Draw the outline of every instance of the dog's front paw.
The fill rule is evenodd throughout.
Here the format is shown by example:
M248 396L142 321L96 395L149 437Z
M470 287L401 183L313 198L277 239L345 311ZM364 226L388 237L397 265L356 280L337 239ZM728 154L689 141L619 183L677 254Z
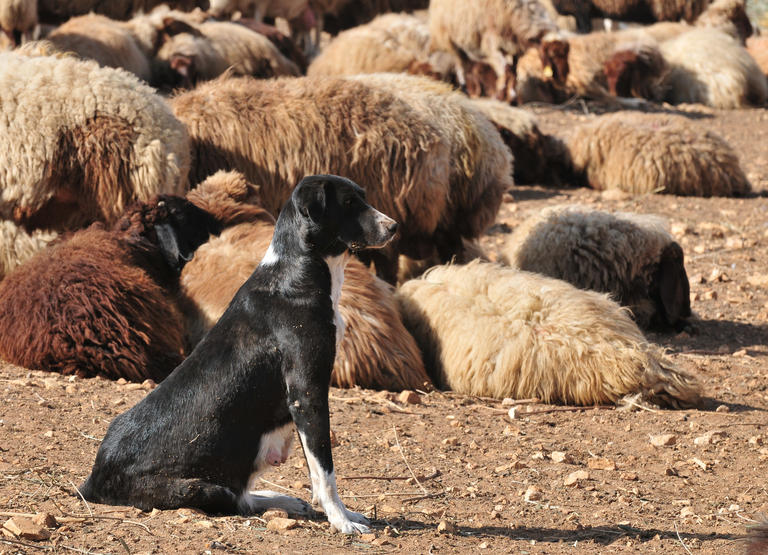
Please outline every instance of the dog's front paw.
M370 532L370 528L364 524L358 522L354 522L350 520L343 520L338 523L331 523L331 528L336 530L344 534L365 534Z

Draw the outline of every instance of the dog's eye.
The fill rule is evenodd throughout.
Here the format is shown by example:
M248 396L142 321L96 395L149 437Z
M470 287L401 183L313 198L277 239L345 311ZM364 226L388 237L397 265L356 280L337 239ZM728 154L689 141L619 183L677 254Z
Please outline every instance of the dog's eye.
M344 205L348 207L351 206L352 206L354 201L353 198L350 197L346 199L345 198Z

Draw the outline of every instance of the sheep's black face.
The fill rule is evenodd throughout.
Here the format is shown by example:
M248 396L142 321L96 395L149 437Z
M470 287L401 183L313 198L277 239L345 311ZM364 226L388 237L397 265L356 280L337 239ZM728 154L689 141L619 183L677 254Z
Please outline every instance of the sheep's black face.
M197 248L208 240L211 234L218 234L221 230L221 225L212 215L196 206L183 198L172 196L161 196L156 207L162 211L160 217L154 224L158 245L165 259L174 270L179 271L192 256Z
M306 228L306 240L311 244L322 249L324 255L337 255L348 249L356 251L367 248L381 248L394 237L397 229L397 223L368 204L365 198L365 191L352 181L341 177L329 175L319 175L304 178L294 191L292 201L299 214L304 217Z

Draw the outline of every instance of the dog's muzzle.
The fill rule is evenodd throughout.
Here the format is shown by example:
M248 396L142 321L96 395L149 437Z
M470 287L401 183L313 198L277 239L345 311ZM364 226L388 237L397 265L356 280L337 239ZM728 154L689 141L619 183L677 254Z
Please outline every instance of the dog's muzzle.
M396 221L382 213L374 209L373 208L376 226L376 237L374 237L370 247L383 247L393 239L397 233L398 225Z

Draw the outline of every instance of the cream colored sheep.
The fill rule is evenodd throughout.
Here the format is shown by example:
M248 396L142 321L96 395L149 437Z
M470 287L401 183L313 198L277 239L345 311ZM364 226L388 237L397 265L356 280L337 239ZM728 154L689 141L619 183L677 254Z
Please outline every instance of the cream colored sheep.
M11 46L19 45L23 36L27 40L31 39L34 30L38 23L37 0L0 0L0 29L9 39Z
M0 220L0 281L15 268L30 258L57 238L58 234L54 231L35 230L30 233L9 220Z
M138 42L129 30L125 28L123 23L95 14L89 14L84 16L74 17L50 33L47 38L58 50L65 52L73 52L83 58L96 60L101 66L127 69L148 83L151 78L150 62L148 58L142 51Z
M713 132L694 130L683 117L623 112L596 117L592 122L576 126L570 132L566 140L567 146L577 178L595 189L618 189L634 194L661 192L669 194L699 196L741 196L749 193L751 187L740 165L738 157L728 143Z
M768 81L752 57L734 38L714 28L696 28L660 45L661 51L670 68L663 78L661 84L662 90L658 99L674 104L685 103L701 103L716 108L729 109L752 105L763 106L768 98Z
M367 24L342 32L329 43L312 62L307 71L307 75L352 75L360 73L395 72L405 72L418 63L429 63L429 30L426 24L414 16L406 14L387 14L378 17Z
M220 318L234 295L255 269L269 246L274 229L274 221L265 211L246 203L248 185L241 174L234 172L217 172L188 194L188 199L216 216L226 227L219 237L214 237L196 251L195 256L184 268L181 279L181 292L194 303L192 309L186 310L190 347ZM392 390L421 389L430 384L416 343L403 326L391 287L371 274L357 259L351 259L346 268L339 308L346 325L343 339L339 349L331 379L333 385L340 387L361 387Z
M502 252L503 259L513 267L564 280L580 288L609 293L614 300L631 309L634 319L641 328L679 329L691 314L688 277L685 270L683 250L668 232L663 219L649 215L618 213L614 214L572 205L550 207L527 219L514 230Z
M175 115L187 125L192 141L194 162L190 179L196 183L220 169L239 169L251 183L259 184L263 206L273 214L277 214L296 183L305 175L326 173L346 176L366 189L370 203L400 223L399 244L384 252L376 251L377 272L392 284L396 279L398 249L419 259L429 254L440 234L438 229L449 198L449 147L442 131L427 117L390 92L350 80L326 78L285 78L274 80L240 79L213 80L171 100Z
M438 386L465 394L503 398L540 398L543 402L586 405L616 403L625 395L640 394L648 401L670 407L695 407L700 399L700 389L695 379L676 368L658 347L648 344L625 310L603 294L578 289L565 282L488 263L473 262L465 266L441 266L433 268L422 278L407 282L396 292L405 323L421 348L427 368Z
M447 262L462 250L462 238L477 238L494 222L504 193L514 185L512 178L512 157L497 130L488 119L471 101L448 85L425 77L382 73L353 77L369 86L394 93L437 126L450 146L450 155L449 193L447 205L442 212L438 229L441 239L436 245L440 262Z
M516 57L523 53L527 47L540 42L548 35L557 31L557 27L544 7L536 0L489 0L484 2L460 0L431 0L429 10L429 26L433 49L453 52L456 60L456 69L461 84L465 83L464 75L469 61L484 62L493 67L497 82L497 97L505 99L510 74Z
M180 85L188 87L199 81L209 80L217 77L229 69L233 75L247 75L266 78L280 76L299 76L300 72L297 66L280 53L276 46L265 36L236 23L210 21L192 26L184 22L167 19L168 28L176 26L177 33L169 36L159 49L156 55L157 60L168 63L171 69L181 77ZM161 85L172 85L175 83L157 83Z
M13 220L32 228L71 229L96 220L115 221L129 201L148 199L156 193L184 193L189 165L189 140L184 126L175 118L164 101L133 75L121 70L99 67L96 62L79 60L73 57L30 57L10 52L0 54L0 127L0 218Z

